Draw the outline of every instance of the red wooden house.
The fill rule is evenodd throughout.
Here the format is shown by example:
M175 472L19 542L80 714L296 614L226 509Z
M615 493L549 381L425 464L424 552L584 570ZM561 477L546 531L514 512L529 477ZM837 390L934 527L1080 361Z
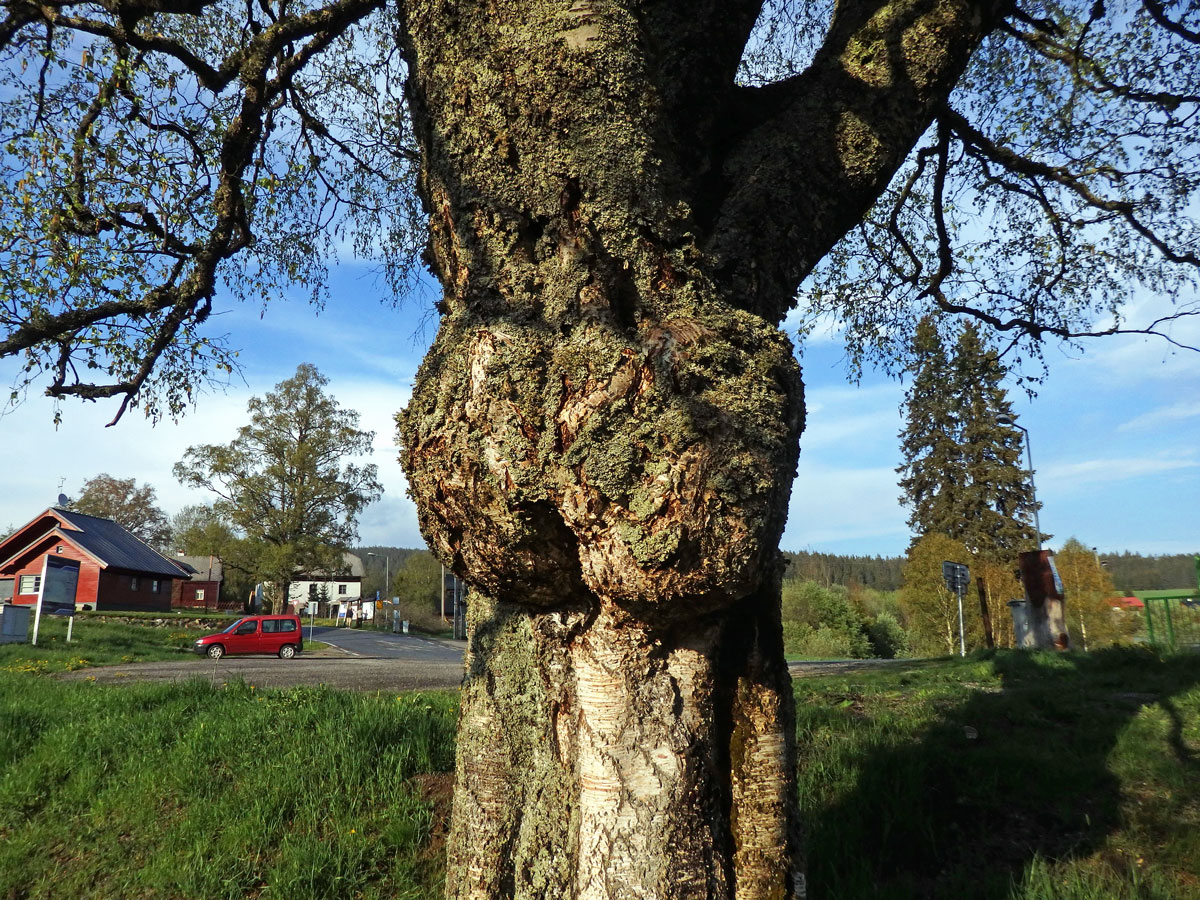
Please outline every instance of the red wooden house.
M80 561L80 572L76 595L76 608L103 611L169 611L175 582L189 578L189 573L111 520L87 515L53 506L0 542L0 602L29 605L36 602L46 555L56 555Z
M172 560L188 574L188 578L177 583L173 590L171 605L175 609L192 609L215 610L230 608L240 608L241 603L222 603L220 599L221 584L223 579L223 563L217 556L189 556L179 553Z

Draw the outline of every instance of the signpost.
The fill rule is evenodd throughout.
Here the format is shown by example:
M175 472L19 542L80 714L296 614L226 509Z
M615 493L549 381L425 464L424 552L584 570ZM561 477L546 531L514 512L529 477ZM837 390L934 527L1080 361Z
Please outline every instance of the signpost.
M963 605L963 598L969 582L969 571L966 565L948 561L944 561L942 565L942 572L948 589L952 591L957 595L960 644L960 655L965 657L965 639Z
M61 557L46 555L44 562L43 569L35 612L32 645L36 646L43 611L48 615L64 615L69 617L67 641L71 641L75 608L76 589L79 581L80 561Z
M313 636L315 624L315 616L318 610L319 602L314 600L310 600L307 605L307 611L310 616L310 626L309 641L313 640Z

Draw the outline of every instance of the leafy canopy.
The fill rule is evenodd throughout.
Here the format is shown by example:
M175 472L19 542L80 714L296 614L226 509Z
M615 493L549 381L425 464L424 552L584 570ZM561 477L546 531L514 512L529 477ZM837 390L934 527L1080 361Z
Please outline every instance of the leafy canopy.
M341 568L343 552L355 538L358 514L382 494L375 464L358 465L346 459L370 454L374 434L358 429L359 413L342 408L325 390L328 380L311 364L301 364L293 377L280 383L263 398L253 397L248 404L250 421L228 445L193 445L173 470L184 485L204 488L215 493L214 512L234 525L255 549L257 575L283 585L302 572L326 571Z
M78 498L70 504L70 508L81 513L111 519L143 541L160 550L168 549L172 534L171 525L165 513L158 507L155 488L148 484L138 486L134 478L122 479L102 473L83 483Z
M262 305L287 284L303 285L321 302L327 265L342 247L382 264L391 295L399 297L415 264L422 222L415 182L420 162L411 136L422 110L401 92L406 70L406 4L369 0L43 0L9 0L0 23L0 356L21 360L13 401L38 382L54 397L119 397L153 417L180 414L205 384L221 381L236 365L236 350L211 319L219 295ZM852 215L844 239L812 248L784 266L799 291L804 322L832 319L844 327L853 366L872 360L895 372L906 364L916 323L933 309L974 317L1007 335L1002 354L1039 358L1042 340L1143 330L1171 336L1172 318L1198 315L1200 144L1200 6L1187 0L1024 0L1003 6L974 2L980 21L996 22L958 83L928 105L928 126L915 144L878 148L902 162L865 216ZM847 51L826 46L834 4L820 0L758 0L729 11L757 25L747 37L731 119L750 129L802 91L811 62ZM887 25L912 14L904 1L839 3L839 17ZM855 76L880 98L903 88L866 43ZM1130 301L1147 294L1163 299L1166 311L1148 321L1125 321ZM778 188L807 183L810 173L794 166L779 173Z
M1017 369L1025 359L1041 360L1044 337L1071 339L1125 332L1160 333L1174 347L1197 349L1172 333L1173 321L1199 315L1200 225L1196 192L1200 186L1200 6L1188 0L1042 1L1013 3L1000 27L987 38L953 92L935 112L933 123L868 215L835 248L802 291L809 323L825 316L844 327L852 364L874 361L893 373L910 363L914 326L931 310L969 316L1006 335L1001 351ZM1127 321L1128 311L1148 296L1161 311L1142 321Z
M9 3L0 30L0 303L0 357L22 355L22 376L14 387L13 400L40 374L48 375L51 396L124 397L118 416L132 402L153 418L180 413L206 383L220 382L236 366L236 352L208 320L217 291L260 305L289 285L301 285L318 304L326 297L326 266L342 250L380 261L397 293L413 267L417 216L405 115L399 94L402 72L392 19L379 0L245 4L228 1L66 3Z

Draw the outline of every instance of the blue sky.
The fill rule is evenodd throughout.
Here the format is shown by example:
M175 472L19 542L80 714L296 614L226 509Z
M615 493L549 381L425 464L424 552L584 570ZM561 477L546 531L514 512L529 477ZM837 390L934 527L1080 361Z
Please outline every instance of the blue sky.
M63 423L55 430L51 401L32 394L24 405L0 419L0 528L20 525L54 502L60 489L74 496L84 480L101 472L152 484L167 514L209 498L175 483L170 470L189 444L227 442L246 419L246 401L293 374L298 363L313 362L330 380L329 390L343 406L360 411L363 428L375 431L374 456L386 494L360 518L361 543L419 547L423 545L395 450L393 414L407 402L416 368L436 325L428 310L433 292L397 310L378 303L373 279L360 268L345 265L334 273L331 302L319 316L305 300L276 299L260 320L258 308L227 303L214 328L229 332L245 371L222 393L208 393L179 424L163 422L153 428L135 412L115 428L104 428L117 404L63 404ZM1200 355L1174 350L1164 340L1121 336L1091 342L1083 352L1049 349L1050 376L1033 401L1014 391L1014 406L1031 435L1042 529L1053 534L1052 547L1073 536L1105 552L1200 553ZM787 549L875 555L901 555L910 540L896 482L902 384L871 373L857 386L847 383L840 344L834 336L816 334L803 355L809 417L782 546ZM1175 337L1200 346L1200 321L1177 323ZM0 362L0 381L11 384L17 367L8 360ZM1146 318L1153 318L1154 303L1144 303Z

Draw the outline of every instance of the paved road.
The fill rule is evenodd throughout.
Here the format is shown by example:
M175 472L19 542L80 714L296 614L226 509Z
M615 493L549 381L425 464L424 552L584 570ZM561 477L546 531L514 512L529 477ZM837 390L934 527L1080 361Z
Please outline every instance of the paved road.
M128 681L179 681L197 678L218 683L240 680L260 687L325 686L341 689L396 692L409 690L458 688L463 674L463 643L433 641L413 635L393 635L372 630L316 628L312 638L332 644L329 649L303 653L290 661L263 655L232 656L216 661L197 656L178 661L129 664L82 669L59 676L67 680L93 680L110 684Z
M911 659L852 659L848 660L829 660L789 662L789 671L793 679L816 676L870 671L874 669L909 666L920 666L923 661Z
M414 663L429 662L452 662L461 666L466 643L434 640L414 635L398 635L367 629L319 627L313 629L312 638L332 645L344 655L355 658L384 659L399 659ZM309 639L309 628L305 626L305 638Z
M434 640L414 635L397 635L366 629L317 627L311 637L331 645L329 649L304 653L289 661L270 656L234 656L215 661L197 656L178 661L130 664L83 669L58 676L69 681L87 679L108 683L128 681L176 681L198 678L218 683L240 680L260 687L325 686L341 689L395 692L409 690L458 688L462 678L464 643ZM841 660L789 664L789 669L793 677L860 671L881 666L913 664L912 660Z

